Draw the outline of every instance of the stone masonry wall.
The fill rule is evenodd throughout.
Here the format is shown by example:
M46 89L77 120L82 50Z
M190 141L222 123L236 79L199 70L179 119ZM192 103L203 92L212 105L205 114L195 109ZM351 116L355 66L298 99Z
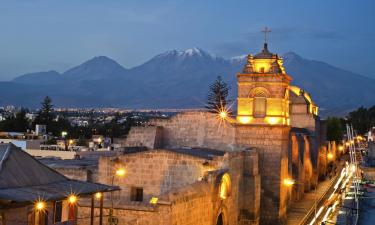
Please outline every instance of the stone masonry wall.
M168 191L173 188L179 188L202 179L203 175L209 170L220 168L222 164L221 159L213 160L212 161L187 155L178 154L165 150L150 150L150 151L139 153L119 156L120 163L125 166L127 173L125 178L115 178L114 184L119 186L121 188L120 195L122 200L129 201L130 197L131 188L136 187L143 188L144 201L149 201L151 197L160 195ZM102 157L99 161L99 183L103 183L110 184L112 175L115 171L114 164L109 157ZM209 164L205 164L206 160Z
M162 127L156 126L147 126L145 127L132 127L129 132L128 136L125 140L125 141L121 143L124 146L144 146L150 149L153 149L161 147L162 143Z
M223 213L227 225L246 225L259 223L260 191L260 180L258 164L258 152L253 150L229 152L223 156L208 160L175 153L164 150L152 150L150 151L120 156L119 160L126 166L127 174L123 180L115 179L115 185L119 185L122 189L120 197L115 193L115 214L122 218L121 224L132 224L136 221L138 225L149 224L182 225L189 224L216 225L218 214ZM153 210L145 210L141 207L134 207L130 210L125 207L133 202L128 202L129 196L129 187L134 186L143 187L145 196L143 204L147 204L152 196L158 196L159 202ZM99 160L100 183L110 183L107 173L111 173L115 166L110 157L104 157ZM226 171L231 178L230 196L226 199L219 199L220 170ZM86 217L90 214L88 208L84 207L80 212L81 217ZM81 225L89 224L86 222Z
M166 148L179 148L188 146L191 147L196 147L196 146L222 150L232 150L235 148L234 137L234 128L231 124L221 120L214 114L207 112L199 112L188 112L180 113L168 119L157 119L150 121L151 124L163 127L163 146Z
M290 127L286 126L270 126L264 125L260 126L254 125L237 125L236 130L236 142L238 145L245 146L254 147L259 149L259 160L261 179L261 224L279 224L285 221L288 202L288 196L289 190L281 182L288 177L288 157L289 137Z

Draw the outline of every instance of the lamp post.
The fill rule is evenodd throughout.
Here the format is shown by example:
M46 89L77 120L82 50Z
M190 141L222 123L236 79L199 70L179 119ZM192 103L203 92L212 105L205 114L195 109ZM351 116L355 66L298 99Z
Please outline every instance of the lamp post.
M111 181L111 186L115 185L114 184L114 179L116 176L119 177L124 177L126 173L126 171L123 167L119 167L119 169L118 167L113 175L112 174ZM111 192L110 195L111 203L111 207L109 211L109 225L113 225L113 211L114 207L113 200L113 192Z

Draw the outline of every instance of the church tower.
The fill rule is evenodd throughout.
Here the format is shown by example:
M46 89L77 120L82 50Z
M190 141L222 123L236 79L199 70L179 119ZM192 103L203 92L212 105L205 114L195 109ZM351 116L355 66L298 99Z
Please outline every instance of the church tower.
M286 74L283 66L282 59L276 54L271 53L268 49L268 45L265 39L264 47L262 51L254 56L250 55L248 57L247 62L241 73L237 74L238 88L238 110L237 121L242 124L258 124L281 125L289 125L289 84L291 80L290 76Z
M249 55L242 72L237 74L238 89L237 112L235 123L236 129L235 136L237 145L256 148L259 152L259 168L261 176L260 215L260 224L264 225L273 224L284 224L286 219L286 215L289 199L290 187L285 186L283 181L290 177L289 168L290 163L288 155L289 149L290 122L289 111L289 84L291 80L290 76L286 74L281 58L276 54L271 53L268 49L266 35L262 51L254 56ZM246 224L252 219L245 216L250 214L244 209L241 215L244 222L238 224ZM265 34L270 30L265 29Z

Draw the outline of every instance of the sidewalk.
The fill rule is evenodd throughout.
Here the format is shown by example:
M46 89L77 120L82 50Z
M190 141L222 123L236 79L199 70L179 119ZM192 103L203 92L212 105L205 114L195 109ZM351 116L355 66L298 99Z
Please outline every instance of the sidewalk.
M315 190L311 190L310 192L304 194L304 198L297 202L292 202L288 211L286 224L289 225L299 225L310 210L314 208L315 199L319 200L326 192L329 188L331 184L332 181L335 180L336 176L335 176L331 178L331 179L320 182L319 181L318 187L316 193L317 194L315 197Z

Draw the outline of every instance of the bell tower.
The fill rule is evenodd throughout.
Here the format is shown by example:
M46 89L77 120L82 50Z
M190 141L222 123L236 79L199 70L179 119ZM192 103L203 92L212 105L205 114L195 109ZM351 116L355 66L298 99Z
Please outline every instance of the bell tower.
M282 59L276 54L271 53L268 49L268 45L265 38L263 50L254 56L252 55L248 55L247 62L243 69L242 73L237 74L238 88L238 97L237 122L244 124L258 124L281 125L289 125L289 92L288 88L291 80L290 76L286 74L283 66Z
M289 199L290 187L285 186L283 181L290 177L289 168L289 138L291 126L290 127L289 106L289 84L292 78L285 71L282 60L277 54L273 54L268 50L267 35L268 29L265 29L265 42L262 51L254 56L248 55L246 64L241 72L237 74L238 93L237 104L237 115L235 121L236 133L235 131L236 144L242 146L255 147L259 152L259 168L261 177L260 214L260 224L264 225L277 224L285 224L286 215ZM246 224L247 215L245 208L241 216L245 222L238 224Z

